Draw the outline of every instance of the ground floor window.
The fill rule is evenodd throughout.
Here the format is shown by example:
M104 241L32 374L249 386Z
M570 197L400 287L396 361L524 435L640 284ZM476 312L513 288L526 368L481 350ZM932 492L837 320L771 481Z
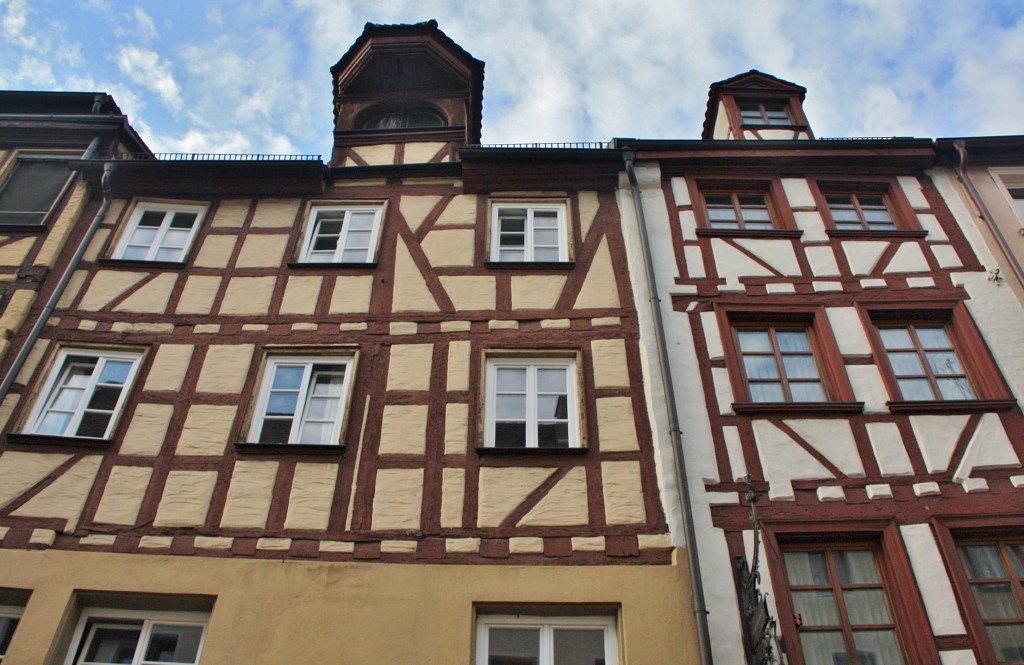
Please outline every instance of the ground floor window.
M83 612L74 636L72 649L64 665L111 665L115 664L150 665L161 663L174 663L180 665L195 665L199 663L208 614L189 612L167 613L118 610L88 609Z
M996 660L1000 663L1024 663L1024 542L995 541L960 543L957 547L961 563L967 578L977 611L982 621Z
M478 619L477 647L476 665L618 665L618 655L614 617L588 617L484 615Z

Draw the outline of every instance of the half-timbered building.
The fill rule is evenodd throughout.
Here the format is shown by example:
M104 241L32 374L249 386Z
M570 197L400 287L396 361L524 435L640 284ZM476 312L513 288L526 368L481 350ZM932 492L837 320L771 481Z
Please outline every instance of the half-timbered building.
M706 609L714 662L806 665L932 663L965 665L1021 662L1024 657L1024 424L1019 405L1024 359L1019 347L1024 323L1020 302L995 272L1002 260L986 242L957 171L938 163L932 140L904 138L816 139L802 111L803 87L753 71L713 85L701 140L615 140L625 152L627 171L619 194L628 255L639 307L642 355L659 457L683 451L683 474L662 479L666 492L682 492L691 510L668 514L673 529L696 533L697 609ZM1018 176L1006 171L1002 205L1009 210Z
M28 351L2 404L0 463L0 657L6 665L126 662L227 663L690 663L696 651L685 556L672 544L661 499L643 382L639 328L616 195L621 154L600 146L474 148L480 142L483 66L429 22L410 26L370 25L333 69L335 133L330 157L155 156L130 145L91 154L72 167L83 187L92 187L95 230L81 223L68 228L68 255L82 247L65 284L45 280L41 292L59 295L52 313L30 298L25 307L46 323L36 335L16 330L11 345ZM0 246L0 257L14 253L12 240Z

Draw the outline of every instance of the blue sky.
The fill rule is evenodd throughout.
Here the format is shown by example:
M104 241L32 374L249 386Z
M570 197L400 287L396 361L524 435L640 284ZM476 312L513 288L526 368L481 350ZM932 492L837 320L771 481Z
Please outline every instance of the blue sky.
M904 136L933 137L1024 133L1024 3L1020 0L483 0L289 0L0 0L0 89L105 91L111 93L153 150L173 152L253 152L329 154L331 139L331 82L329 70L361 32L365 22L396 23L437 19L442 30L485 64L483 142L505 143L607 140L613 137L695 138L700 134L709 83L755 68L808 87L805 108L817 136Z

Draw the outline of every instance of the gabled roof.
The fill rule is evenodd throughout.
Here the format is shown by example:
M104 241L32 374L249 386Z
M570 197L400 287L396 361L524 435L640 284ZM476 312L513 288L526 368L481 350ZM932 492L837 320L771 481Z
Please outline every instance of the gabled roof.
M482 103L484 63L476 59L440 30L436 19L414 24L383 25L366 23L363 32L348 50L331 69L334 96L348 92L371 92L385 89L396 80L407 89L455 89L468 91L469 99L468 121L471 126L471 142L478 142L482 117ZM402 77L403 72L388 71L398 56L416 69Z
M714 116L717 112L718 102L724 94L741 94L745 93L762 94L777 94L789 96L796 96L802 101L805 97L807 91L804 87L794 83L757 70L751 70L711 84L702 135L705 138L710 138L713 132Z

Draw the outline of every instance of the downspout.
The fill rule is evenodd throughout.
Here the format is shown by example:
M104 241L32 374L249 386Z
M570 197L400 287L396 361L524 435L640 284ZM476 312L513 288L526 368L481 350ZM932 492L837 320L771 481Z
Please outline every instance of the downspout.
M680 488L680 500L683 518L694 615L702 665L713 665L713 660L705 600L683 449L683 442L667 346L665 339L664 324L645 217L640 188L634 168L635 151L624 151L625 167L629 181L639 227L643 259L647 280L648 300L654 320L654 332L661 368L662 388L666 397L670 430L675 446L675 470L677 484Z
M957 175L959 180L963 184L989 230L993 235L1006 258L1020 286L1024 287L1024 270L1015 255L1004 235L995 222L983 199L967 173L968 157L965 139L954 140L953 145L959 156L959 164L957 168Z
M0 400L6 396L55 308L92 239L103 220L111 204L111 189L110 182L114 168L114 162L105 162L101 182L103 199L100 207L89 226L77 249L37 319L0 385ZM96 136L81 159L89 159L94 155L99 145L100 137Z

